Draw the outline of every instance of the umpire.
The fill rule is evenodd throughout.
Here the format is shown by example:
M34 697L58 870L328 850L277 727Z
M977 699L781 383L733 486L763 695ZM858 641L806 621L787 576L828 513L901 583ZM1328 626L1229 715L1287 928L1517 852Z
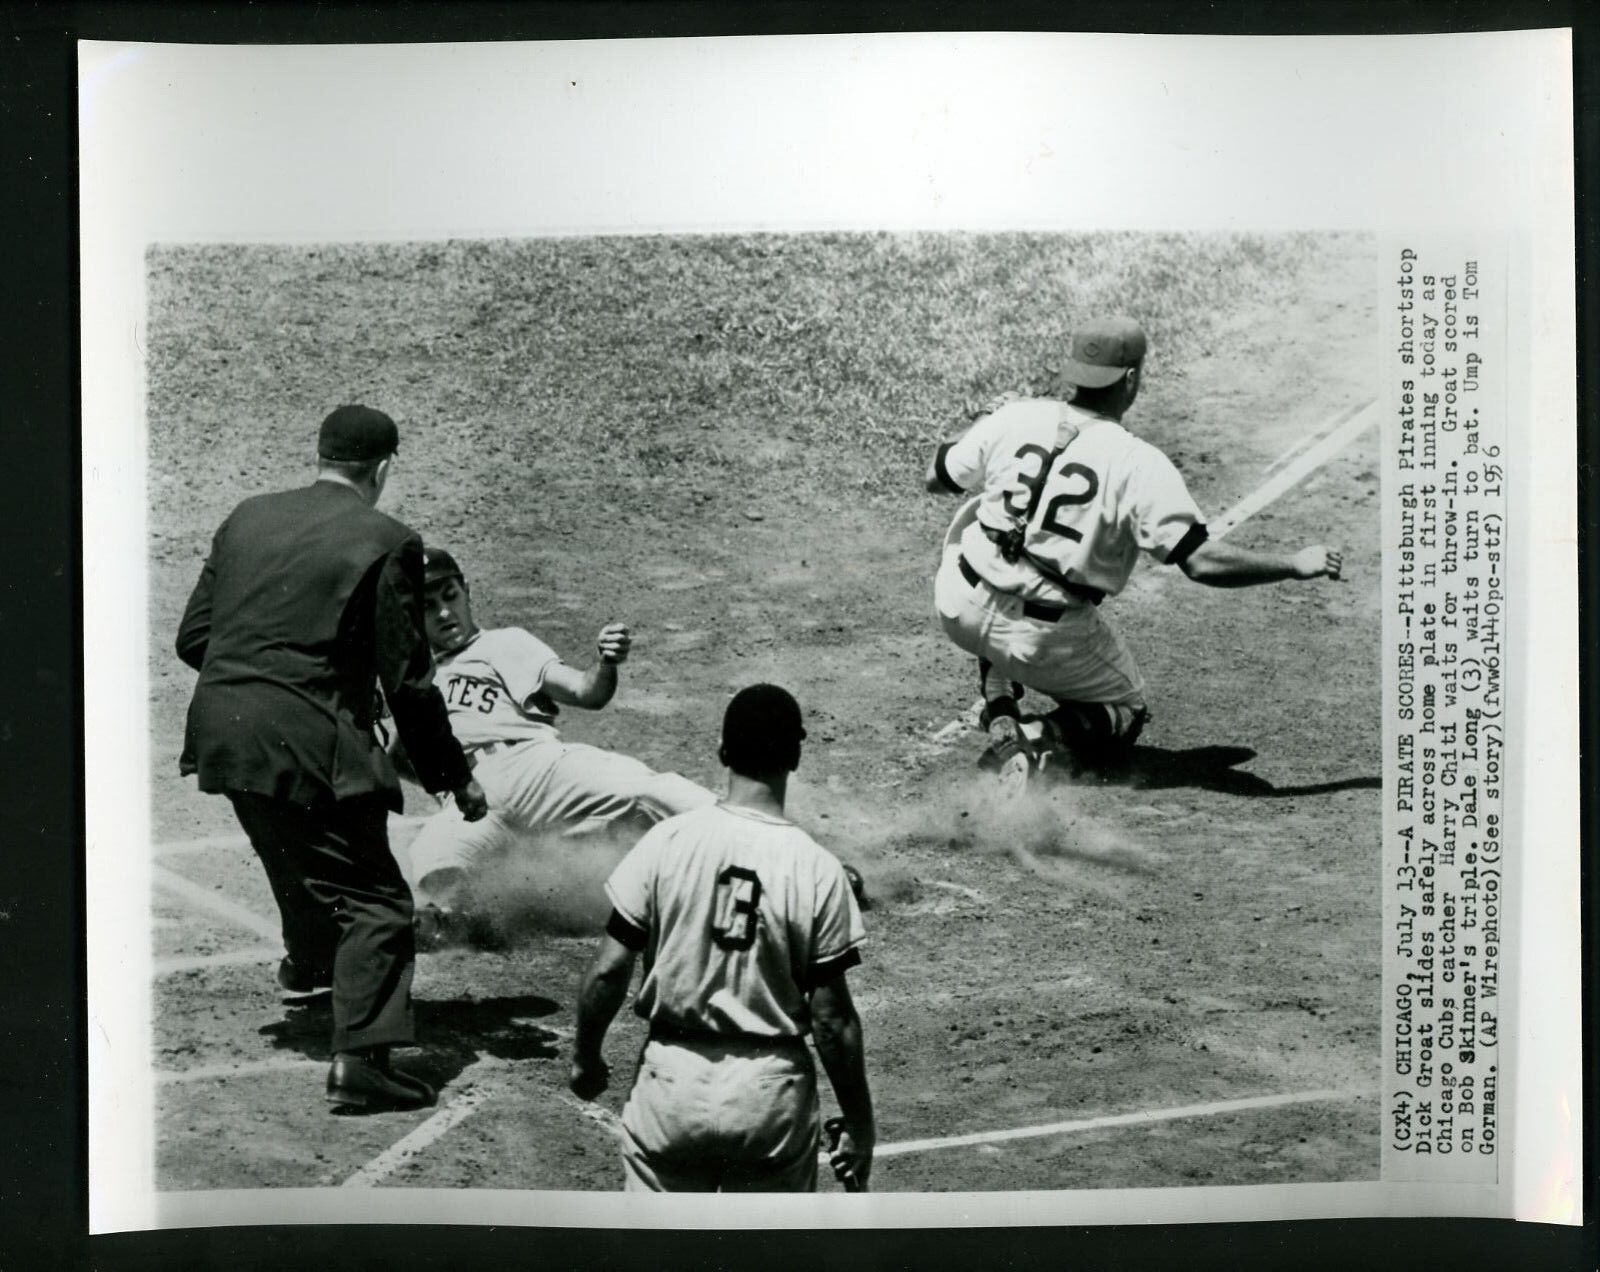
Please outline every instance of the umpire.
M375 509L398 449L398 429L386 414L364 406L340 406L321 423L316 481L307 487L246 499L220 525L175 640L178 657L200 672L187 717L181 772L197 774L201 791L226 794L269 878L281 915L286 953L278 977L285 990L304 992L331 985L334 1029L326 1098L338 1109L425 1106L435 1097L428 1084L391 1067L389 1050L415 1039L410 991L414 964L411 896L388 846L387 813L403 807L397 774L374 732L375 682L380 682L406 749L428 791L451 791L469 821L485 815L485 799L451 731L424 632L422 544L415 532Z

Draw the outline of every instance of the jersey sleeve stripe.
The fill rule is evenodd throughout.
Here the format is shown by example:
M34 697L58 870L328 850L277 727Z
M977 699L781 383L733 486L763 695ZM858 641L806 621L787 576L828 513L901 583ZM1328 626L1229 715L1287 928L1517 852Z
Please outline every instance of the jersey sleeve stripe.
M613 913L640 931L648 931L647 921L638 916L630 913L629 908L619 902L616 891L608 879L604 889L607 898L612 905Z
M550 669L562 661L560 657L552 652L549 658L540 665L535 678L532 689L527 692L519 703L523 711L529 714L537 714L549 718L550 714L538 700L544 690L544 686Z
M613 907L606 928L606 933L626 948L637 952L644 951L648 942L648 932L627 918Z
M939 481L950 493L957 494L966 493L962 487L951 477L947 465L947 456L956 443L952 442L944 442L936 450L933 461L934 473Z
M824 960L813 962L809 970L808 979L812 988L860 964L862 960L861 952L858 946L852 946L841 953Z
M1208 529L1203 523L1195 522L1173 548L1166 554L1165 563L1174 566L1180 566L1196 550L1208 540Z

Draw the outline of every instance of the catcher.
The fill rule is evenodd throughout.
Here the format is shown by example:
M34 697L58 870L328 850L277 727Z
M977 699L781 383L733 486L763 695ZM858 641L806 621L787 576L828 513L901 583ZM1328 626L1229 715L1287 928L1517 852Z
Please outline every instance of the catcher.
M546 643L522 628L480 629L473 619L470 588L451 553L430 547L424 553L425 629L437 663L436 681L448 707L450 725L488 799L489 812L480 822L468 822L450 800L423 827L409 847L407 872L418 901L418 937L427 946L452 935L459 904L474 873L500 853L533 849L541 837L576 834L632 822L640 832L663 818L716 802L713 793L675 773L658 773L635 758L560 738L555 723L561 706L598 710L611 701L632 642L626 625L609 623L597 635L598 665L582 671L567 664Z
M1089 321L1075 334L1062 378L1075 389L1070 402L1039 399L1012 402L974 423L963 437L938 447L925 476L928 491L974 495L951 523L935 585L935 604L943 629L956 645L977 657L984 705L980 721L991 739L983 763L999 769L1006 786L1024 785L1042 756L1063 752L1078 769L1115 769L1125 763L1149 715L1142 676L1118 632L1100 615L1101 602L1125 588L1141 550L1208 587L1242 587L1283 581L1341 577L1341 553L1319 544L1291 554L1254 552L1212 539L1177 467L1158 449L1121 425L1139 390L1147 337L1130 318ZM1018 700L1025 686L1056 699L1037 742L1022 728Z

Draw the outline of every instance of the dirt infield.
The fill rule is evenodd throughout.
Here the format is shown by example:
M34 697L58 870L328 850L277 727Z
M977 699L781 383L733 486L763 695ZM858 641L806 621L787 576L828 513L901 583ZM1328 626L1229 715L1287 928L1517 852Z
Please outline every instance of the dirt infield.
M1376 1179L1378 1158L1379 561L1376 439L1370 433L1233 533L1244 545L1342 544L1347 581L1218 592L1149 566L1106 608L1146 672L1154 711L1128 782L1055 786L1002 813L974 771L977 735L948 727L973 701L976 674L932 619L930 578L951 504L920 492L927 451L1004 393L1043 391L1072 317L1106 308L1140 315L1152 334L1145 389L1127 423L1174 458L1203 509L1217 513L1260 484L1274 462L1328 421L1371 397L1376 364L1372 245L1364 239L1105 236L665 238L318 248L164 248L149 257L151 715L156 851L158 1184L163 1190L342 1183L552 1189L618 1188L621 1172L603 1118L564 1091L574 991L591 943L606 849L557 850L520 872L517 917L503 947L422 956L416 986L423 1045L403 1062L443 1087L437 1110L342 1119L323 1111L326 1015L280 1006L273 981L272 898L226 807L177 777L181 722L193 676L170 652L179 616L216 524L243 495L308 480L316 421L338 401L364 400L398 417L403 447L385 507L458 555L485 625L523 624L581 663L604 620L626 618L637 644L609 709L565 715L563 733L717 784L714 735L729 692L763 678L791 687L806 709L810 737L792 804L796 819L862 869L875 896L866 963L854 974L885 1151L873 1180L879 1190L1053 1189ZM615 1081L600 1107L620 1110L641 1033L626 1013L608 1043ZM1089 1126L1008 1139L990 1133L1087 1121Z

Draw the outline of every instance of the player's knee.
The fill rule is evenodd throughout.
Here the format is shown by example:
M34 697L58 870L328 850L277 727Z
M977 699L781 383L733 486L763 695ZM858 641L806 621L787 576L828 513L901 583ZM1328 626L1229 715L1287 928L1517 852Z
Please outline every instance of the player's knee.
M453 909L458 900L465 881L465 871L460 867L448 866L431 870L419 878L414 893L417 905L433 905L445 910Z
M1119 704L1064 701L1046 716L1059 742L1086 759L1114 759L1124 757L1132 749L1151 713L1143 703Z
M662 817L673 816L715 803L718 796L702 786L676 773L654 773L646 784L643 793L645 800L659 810Z

